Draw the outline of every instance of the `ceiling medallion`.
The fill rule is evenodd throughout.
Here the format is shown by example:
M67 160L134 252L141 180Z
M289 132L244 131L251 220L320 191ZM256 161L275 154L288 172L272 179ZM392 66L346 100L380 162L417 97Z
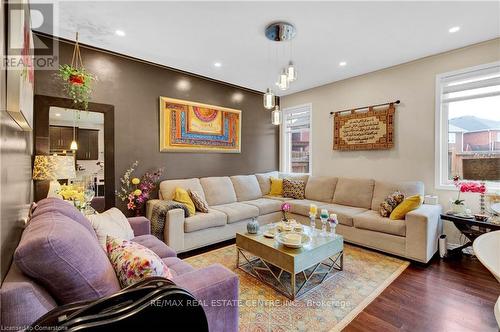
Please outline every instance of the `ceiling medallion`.
M295 37L296 33L296 29L292 24L285 22L276 22L268 25L265 30L265 34L268 39L272 41L287 41L291 40Z

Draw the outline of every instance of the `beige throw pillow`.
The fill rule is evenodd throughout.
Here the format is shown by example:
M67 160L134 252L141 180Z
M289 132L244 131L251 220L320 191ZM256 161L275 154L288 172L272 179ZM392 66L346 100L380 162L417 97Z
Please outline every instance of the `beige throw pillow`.
M117 208L114 207L104 212L99 214L89 215L87 217L90 221L95 231L100 245L105 249L106 247L106 237L109 236L116 238L122 238L120 239L130 240L134 238L134 234L133 230L128 221L127 217Z
M188 193L195 206L196 210L204 213L208 213L208 204L200 195L193 191L189 190L188 189Z

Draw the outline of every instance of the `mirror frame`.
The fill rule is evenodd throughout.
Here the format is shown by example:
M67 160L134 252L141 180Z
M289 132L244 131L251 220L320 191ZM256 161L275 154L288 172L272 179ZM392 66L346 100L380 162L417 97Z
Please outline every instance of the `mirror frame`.
M115 206L115 174L114 141L114 106L109 104L96 103L90 102L88 106L88 111L96 112L104 114L104 144L105 148L104 155L105 206L105 210ZM35 155L47 155L50 153L49 134L49 111L51 106L54 106L63 108L76 109L72 99L40 95L35 95L34 100L34 135L33 139L34 149L33 161ZM36 202L46 197L49 185L49 181L34 181L34 201Z

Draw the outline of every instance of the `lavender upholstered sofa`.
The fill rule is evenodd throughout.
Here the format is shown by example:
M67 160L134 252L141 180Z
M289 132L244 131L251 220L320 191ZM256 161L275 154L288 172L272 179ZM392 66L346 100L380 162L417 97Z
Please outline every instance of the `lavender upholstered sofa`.
M87 219L71 205L57 198L48 198L39 202L15 252L14 260L0 289L0 329L26 327L43 315L57 306L77 301L94 299L112 294L119 290L118 281L104 251L99 245L96 235ZM142 217L128 219L135 233L134 241L140 243L154 251L164 260L174 276L173 281L179 286L189 290L195 297L203 303L209 325L210 331L238 331L238 308L237 304L239 283L237 275L220 265L216 264L197 270L177 257L173 250L150 234L149 220ZM233 305L221 305L221 303L233 303Z

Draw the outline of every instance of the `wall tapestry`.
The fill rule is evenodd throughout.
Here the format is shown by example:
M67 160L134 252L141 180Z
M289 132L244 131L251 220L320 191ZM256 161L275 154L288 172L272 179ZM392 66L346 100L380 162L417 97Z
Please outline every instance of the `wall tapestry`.
M334 113L334 140L333 149L342 151L357 150L368 150L389 149L393 147L393 140L394 118L395 108L392 103L385 109L375 109L369 106L368 111L358 112L360 111L340 112Z
M237 153L241 153L241 111L233 109L165 97L160 97L160 152L204 152Z

